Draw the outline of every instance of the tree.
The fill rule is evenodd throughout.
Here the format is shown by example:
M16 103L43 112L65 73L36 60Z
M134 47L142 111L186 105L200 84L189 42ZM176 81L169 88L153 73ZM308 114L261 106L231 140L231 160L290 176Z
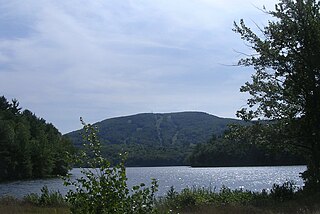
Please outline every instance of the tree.
M246 138L241 141L236 141L227 138L229 130L225 135L218 138L212 137L207 143L197 144L193 150L189 157L190 164L192 167L215 166L221 167L222 166L255 166L286 165L303 164L304 162L302 157L295 155L291 154L290 151L286 150L277 151L272 148L269 148L264 145L255 144L251 144Z
M315 190L320 191L320 10L320 2L313 0L281 0L275 7L274 11L264 11L274 18L265 27L259 28L261 37L248 27L243 20L235 24L234 31L240 34L241 38L247 42L254 54L240 60L238 64L245 66L253 66L255 70L251 82L247 82L239 91L247 92L251 95L247 102L247 107L237 112L237 116L245 120L262 119L267 119L274 122L268 124L256 123L259 128L258 132L255 126L246 127L247 130L255 130L255 132L250 132L254 137L256 141L265 142L277 142L279 146L286 146L303 152L308 161L307 170L302 176L304 178L306 187L311 187Z
M120 214L125 213L129 214L133 213L142 214L157 213L155 206L155 196L158 186L157 181L153 179L150 187L146 187L144 183L132 187L131 192L127 184L126 168L124 164L126 155L122 156L120 163L119 163L112 167L110 161L103 157L101 153L101 142L98 135L98 131L96 127L89 124L85 124L81 117L81 121L83 125L83 147L84 149L75 154L72 159L72 154L70 157L73 162L82 166L87 165L88 168L81 167L81 177L76 179L71 179L70 175L65 177L65 185L76 187L69 190L66 197L71 207L70 206L71 213L87 213L89 214L104 213Z
M30 141L30 133L28 129L27 122L27 121L20 120L16 125L15 130L15 137L14 141L18 148L16 153L14 153L15 157L14 159L18 162L18 167L16 175L16 178L20 179L23 178L31 178L32 176L32 171L33 165L31 161L31 149L29 143L30 145L29 139Z
M3 96L1 96L0 99L0 110L3 111L9 109L11 105L9 103L5 97Z
M14 98L10 104L4 96L0 96L0 182L14 179L39 178L60 175L65 175L70 167L70 165L67 161L67 156L66 152L73 153L73 148L72 144L69 140L62 136L60 132L51 124L47 124L45 120L41 118L39 118L29 110L25 110L21 112L21 108L19 106L19 102Z
M19 107L19 103L17 99L12 99L11 110L14 115L16 115L20 113L21 108Z
M16 166L17 165L15 161L12 157L12 152L14 151L15 152L13 147L14 141L14 125L11 121L1 120L0 121L0 181L10 178L11 174L13 174L13 172Z

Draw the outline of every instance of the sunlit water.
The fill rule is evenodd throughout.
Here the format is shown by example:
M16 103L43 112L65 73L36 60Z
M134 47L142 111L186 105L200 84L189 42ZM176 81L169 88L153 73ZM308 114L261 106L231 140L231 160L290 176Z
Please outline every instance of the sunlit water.
M245 189L255 191L260 191L263 189L270 189L274 183L280 184L289 181L294 181L297 186L302 186L303 182L299 176L300 173L306 170L305 166L256 167L232 167L210 168L193 168L185 166L181 166L177 167L133 167L127 168L128 186L138 185L139 183L151 184L151 178L157 178L159 186L158 196L164 195L172 185L178 191L179 191L187 187L210 187L214 189L219 190L223 185L232 189ZM0 196L7 195L11 195L20 198L29 193L40 193L41 188L45 185L51 190L60 191L63 195L68 191L67 187L63 186L63 181L60 179L40 179L42 180L19 181L0 184ZM76 168L71 171L74 177L81 176L80 169Z

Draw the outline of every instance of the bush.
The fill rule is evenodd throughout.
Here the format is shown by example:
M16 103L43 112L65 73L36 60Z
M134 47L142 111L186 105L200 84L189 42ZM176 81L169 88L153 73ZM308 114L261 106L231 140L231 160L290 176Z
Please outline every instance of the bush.
M294 197L295 193L298 189L293 181L287 181L281 185L277 184L273 184L273 186L270 192L270 195L273 199L278 201L278 200L282 202L283 201L292 199Z
M130 191L127 185L127 181L125 165L126 154L122 155L120 163L112 167L110 162L101 155L101 146L100 141L97 136L97 129L89 124L85 124L81 119L81 121L84 126L84 132L83 136L85 149L74 157L74 162L82 166L87 166L91 168L82 168L81 172L83 176L74 180L71 179L70 175L65 178L65 186L74 186L75 188L68 191L67 196L67 201L71 204L71 213L85 213L91 214L110 213L114 214L135 213L147 214L156 212L154 205L155 201L155 193L158 187L157 181L153 179L150 187L146 187L143 183L133 187Z
M34 193L29 194L24 197L24 201L35 205L42 206L57 206L57 205L61 206L61 205L65 206L66 204L66 202L60 192L53 191L49 191L48 187L46 186L44 186L41 190L41 195L39 196L38 194Z
M27 202L28 203L36 205L40 205L39 200L40 202L40 196L37 194L35 193L31 193L29 194L25 196L24 195L23 201Z
M185 188L179 193L175 191L173 187L168 191L166 196L161 199L158 204L162 209L167 210L183 211L192 210L196 211L200 208L209 207L223 208L224 207L239 207L237 208L246 207L271 207L275 204L275 200L277 200L276 203L291 199L299 194L295 191L298 190L295 186L293 182L287 182L281 185L274 184L272 190L268 193L265 189L261 192L254 192L240 189L232 190L225 186L224 186L218 191L214 188L211 187L207 188Z

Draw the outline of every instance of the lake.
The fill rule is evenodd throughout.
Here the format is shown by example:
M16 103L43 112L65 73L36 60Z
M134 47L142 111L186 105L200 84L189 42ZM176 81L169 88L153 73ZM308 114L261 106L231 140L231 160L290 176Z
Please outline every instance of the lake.
M260 191L263 189L271 190L273 183L281 184L287 181L294 181L299 188L303 185L303 181L299 176L300 173L306 170L306 166L295 166L249 167L229 167L207 168L193 168L186 166L180 166L176 167L127 167L128 186L139 185L142 182L147 185L151 183L151 178L157 178L159 185L158 197L164 195L172 185L177 191L181 191L183 188L190 187L209 187L216 188L218 191L223 185L233 189L245 189L255 191ZM63 181L57 178L55 179L44 179L24 181L18 181L0 184L0 196L7 195L11 195L20 198L29 193L40 193L41 188L46 184L50 190L58 190L64 195L68 189L63 185ZM79 168L76 168L71 171L73 177L77 177L81 175Z

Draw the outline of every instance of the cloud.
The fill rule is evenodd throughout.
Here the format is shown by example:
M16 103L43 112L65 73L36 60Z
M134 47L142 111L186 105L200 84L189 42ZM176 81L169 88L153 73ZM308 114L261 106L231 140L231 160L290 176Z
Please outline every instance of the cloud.
M7 98L17 98L22 105L55 125L64 133L79 128L78 118L82 116L93 122L110 117L142 112L165 112L185 110L199 110L231 118L237 109L244 103L245 96L238 93L238 88L250 77L251 69L231 67L240 57L234 50L244 50L245 46L237 35L232 32L233 21L242 18L255 20L259 24L265 22L268 17L254 7L265 5L272 9L273 1L251 0L227 2L219 0L178 0L168 1L156 0L152 1L140 0L109 1L101 0L90 1L82 0L55 1L51 0L33 1L23 4L17 0L1 2L0 13L0 89Z

